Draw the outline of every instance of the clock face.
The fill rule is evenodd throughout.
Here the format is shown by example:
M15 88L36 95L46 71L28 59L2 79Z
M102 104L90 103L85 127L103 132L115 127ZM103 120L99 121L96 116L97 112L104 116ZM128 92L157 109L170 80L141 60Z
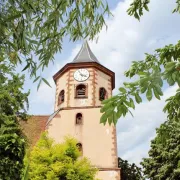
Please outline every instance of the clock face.
M74 79L81 82L87 80L89 77L89 73L87 69L77 69L79 70L75 71L74 75Z

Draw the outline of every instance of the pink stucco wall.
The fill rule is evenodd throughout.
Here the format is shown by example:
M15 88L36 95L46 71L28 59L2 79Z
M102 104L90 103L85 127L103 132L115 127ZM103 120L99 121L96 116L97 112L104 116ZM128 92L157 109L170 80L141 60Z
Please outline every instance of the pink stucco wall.
M77 84L80 83L73 79L73 74L77 69L72 69L67 72L60 77L56 82L56 94L55 111L60 107L65 108L59 112L57 116L51 120L47 127L50 136L55 139L56 142L62 142L65 136L70 135L76 138L83 146L83 156L89 158L93 165L99 168L108 168L112 170L99 171L97 177L103 180L119 179L119 171L113 171L112 169L117 167L117 153L116 134L115 127L107 125L100 124L100 118L102 114L100 112L101 101L99 99L99 88L104 87L108 93L108 97L110 97L112 93L111 77L98 70L94 68L88 68L90 75L89 79L82 83L87 84L88 90L88 97L84 99L76 99L74 90ZM65 100L62 104L58 106L57 101L60 90L65 90ZM75 118L77 113L82 113L83 117L83 125L75 125Z

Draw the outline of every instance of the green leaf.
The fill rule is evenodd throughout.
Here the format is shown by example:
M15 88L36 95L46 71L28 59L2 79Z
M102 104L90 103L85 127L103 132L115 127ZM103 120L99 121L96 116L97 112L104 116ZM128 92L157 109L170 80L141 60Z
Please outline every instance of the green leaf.
M147 5L145 3L144 7L146 11L149 11L149 9Z
M113 111L114 113L114 109L112 106L110 109L109 107L101 117L102 119L101 118L100 123L104 123L105 124L108 119L109 124L110 122L111 121L112 124L112 121L111 120L113 120L112 117Z
M135 107L134 102L132 98L130 98L130 104L133 109L135 109Z
M139 72L138 74L140 77L144 77L148 75L147 74L146 72L141 72L143 71Z
M39 84L38 82L37 90L39 90L40 84L41 86L42 79L40 79Z
M122 116L122 111L120 110L118 110L116 115L118 119Z
M128 110L132 117L134 117L131 111L129 110Z
M114 110L113 115L113 121L114 125L116 125L118 120L118 117L116 112Z
M130 102L129 102L125 100L125 101L122 102L127 105L128 107L132 107L131 106Z
M117 110L120 111L121 111L122 103L119 103L117 106Z
M176 63L174 62L168 62L165 67L165 69L169 70L168 71L172 70L175 66Z
M125 88L121 87L120 86L119 91L122 92L124 94L127 92Z
M163 91L162 93L161 87L160 87L157 85L155 85L155 88L157 92L160 96L163 96Z
M138 104L142 102L142 100L138 93L135 94L135 99Z
M163 85L163 80L160 78L158 82L161 88Z
M105 112L108 117L112 115L114 111L114 108L112 107L110 108Z
M100 103L105 104L106 104L110 102L111 100L112 102L111 98L104 100Z
M112 115L108 117L108 121L109 125L111 125L113 121L113 114L110 114Z
M12 139L11 142L14 143L17 141L14 139Z
M131 85L128 83L125 82L123 83L126 88L131 88Z
M52 4L55 5L56 5L56 0L52 0Z
M42 79L50 88L51 86L47 80L43 78Z
M176 83L175 82L170 75L167 80L168 84L171 86L172 86Z
M34 84L40 77L39 75L38 78L37 76L33 82Z
M177 71L176 71L172 73L172 78L175 82L176 81L176 77L178 73Z
M118 99L120 97L117 95L112 97L111 97L108 99L102 101L102 104L106 104L110 102L111 100L112 102Z
M156 88L157 87L153 87L153 91L156 98L160 100L160 97L158 92Z
M140 20L140 18L137 12L135 12L134 15L135 18L139 20Z
M100 123L103 123L105 125L108 117L106 113L105 113L101 116L100 121Z
M125 117L126 113L127 115L128 109L125 105L121 105L123 106L121 107L123 116Z
M146 89L147 91L147 86L143 86L145 87L141 87L141 93L145 93Z
M101 114L102 113L108 110L109 108L110 110L113 106L112 105L113 102L110 102L106 104L100 109Z
M146 77L140 77L140 82L139 80L140 84L146 84L150 79L150 77L148 76L144 76Z
M28 64L24 67L22 71L24 71L30 67L30 63L26 63Z
M146 95L146 96L149 101L151 101L152 97L152 90L149 85Z

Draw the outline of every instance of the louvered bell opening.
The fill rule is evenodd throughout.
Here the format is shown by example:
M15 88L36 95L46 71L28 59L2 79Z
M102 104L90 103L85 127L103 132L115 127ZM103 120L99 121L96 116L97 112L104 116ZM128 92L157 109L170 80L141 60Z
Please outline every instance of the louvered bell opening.
M85 96L85 89L78 89L77 92L77 96Z
M87 88L85 84L81 84L77 86L75 90L76 91L75 94L75 98L86 98L87 94L86 90L87 92Z

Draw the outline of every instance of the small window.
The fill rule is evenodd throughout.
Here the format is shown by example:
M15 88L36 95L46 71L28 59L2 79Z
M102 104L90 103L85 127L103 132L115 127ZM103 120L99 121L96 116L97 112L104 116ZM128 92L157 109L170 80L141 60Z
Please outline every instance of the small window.
M77 86L76 89L76 97L82 98L80 97L86 97L86 85L82 84L81 84Z
M105 87L104 89L103 87L99 89L99 100L102 101L106 99L107 99L107 90L106 92Z
M81 153L82 151L82 144L81 143L77 143L76 146Z
M80 113L79 112L76 116L76 123L77 125L81 125L83 121L82 114Z
M64 102L64 97L65 91L63 89L59 94L58 101L58 105Z

